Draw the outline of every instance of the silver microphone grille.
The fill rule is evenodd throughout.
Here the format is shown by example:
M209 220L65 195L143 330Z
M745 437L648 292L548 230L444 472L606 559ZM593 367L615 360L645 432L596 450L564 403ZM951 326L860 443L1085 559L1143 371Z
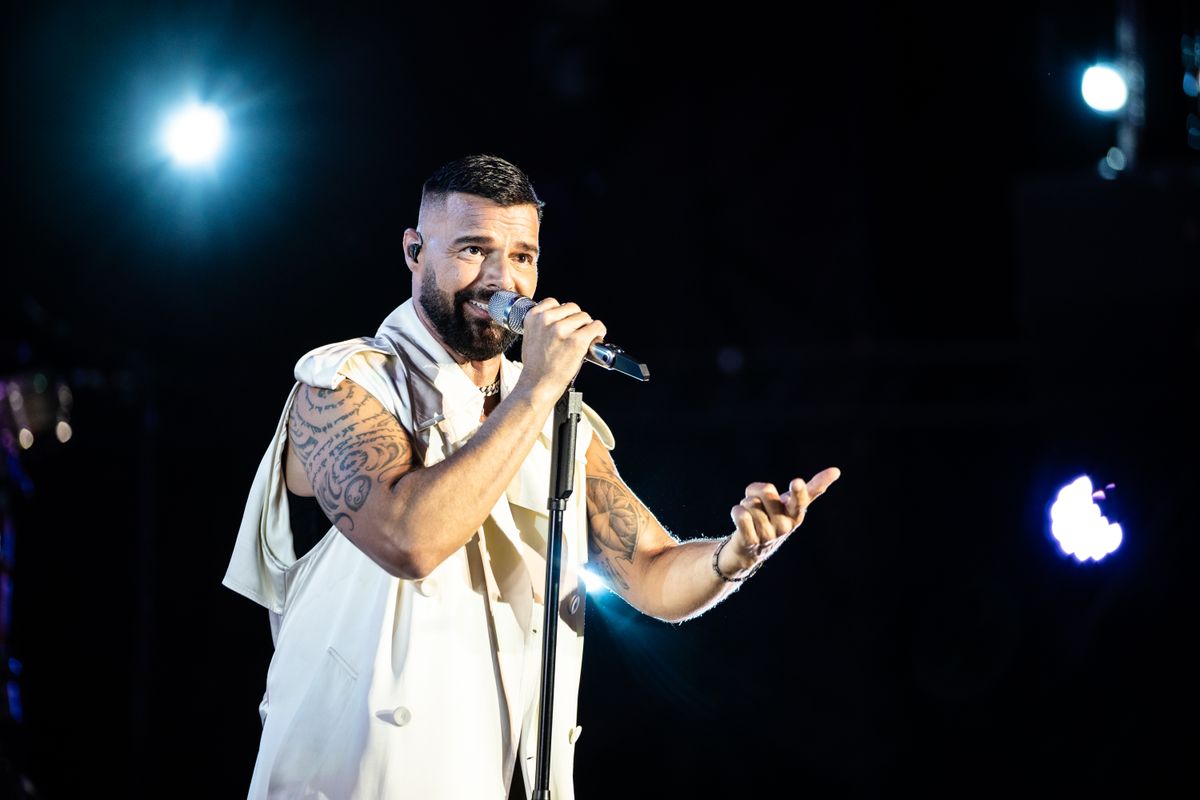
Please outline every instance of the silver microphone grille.
M529 310L535 305L534 301L514 292L502 290L494 293L489 300L488 307L489 314L492 319L515 333L523 333L523 321Z

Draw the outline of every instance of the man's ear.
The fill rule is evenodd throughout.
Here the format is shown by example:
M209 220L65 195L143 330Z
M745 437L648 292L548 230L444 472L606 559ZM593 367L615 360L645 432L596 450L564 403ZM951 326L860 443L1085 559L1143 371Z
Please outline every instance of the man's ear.
M421 249L423 245L423 238L420 232L410 228L404 232L403 240L404 242L404 249L407 256L407 261L410 271L414 270L417 265Z

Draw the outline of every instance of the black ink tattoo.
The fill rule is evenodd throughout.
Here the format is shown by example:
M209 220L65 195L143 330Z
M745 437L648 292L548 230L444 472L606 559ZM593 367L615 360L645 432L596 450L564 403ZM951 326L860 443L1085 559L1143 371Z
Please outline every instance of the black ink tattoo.
M587 479L587 503L590 533L588 547L591 560L620 588L629 590L628 573L633 563L639 537L646 527L647 521L638 501L617 477L610 463L595 466Z
M319 504L333 524L344 530L354 530L353 514L363 508L374 485L383 484L388 486L412 468L412 450L406 438L396 434L396 420L365 391L353 384L347 384L344 390L319 389L308 387L301 390L289 416L289 441L307 474Z
M348 482L345 492L346 503L352 510L357 511L361 509L370 490L371 483L370 478L364 475L358 475Z

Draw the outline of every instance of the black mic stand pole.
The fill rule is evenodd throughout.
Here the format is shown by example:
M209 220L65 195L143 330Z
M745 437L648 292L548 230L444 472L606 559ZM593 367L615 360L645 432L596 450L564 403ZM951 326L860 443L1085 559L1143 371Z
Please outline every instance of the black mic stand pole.
M550 465L550 491L548 501L549 517L544 602L543 637L541 672L540 718L536 764L536 778L532 794L533 800L550 800L549 788L554 686L562 546L563 519L568 499L573 493L577 429L582 407L581 393L575 390L572 382L555 406Z

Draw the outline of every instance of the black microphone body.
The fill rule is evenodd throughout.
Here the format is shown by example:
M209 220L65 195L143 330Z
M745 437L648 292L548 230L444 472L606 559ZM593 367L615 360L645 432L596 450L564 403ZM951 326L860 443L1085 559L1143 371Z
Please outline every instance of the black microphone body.
M494 321L515 333L523 334L525 317L536 301L514 292L501 290L494 293L488 302L488 311ZM615 370L641 381L649 380L649 371L647 365L634 358L618 347L609 343L595 342L590 345L584 360L610 370Z

